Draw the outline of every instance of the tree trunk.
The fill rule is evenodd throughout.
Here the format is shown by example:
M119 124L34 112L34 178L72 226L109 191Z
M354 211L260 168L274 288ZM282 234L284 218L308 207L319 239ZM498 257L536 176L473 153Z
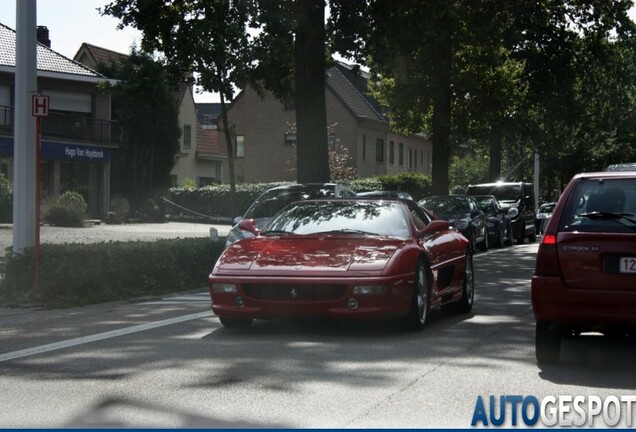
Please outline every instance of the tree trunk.
M433 58L439 59L434 69L434 80L436 87L433 103L432 130L432 144L433 150L432 165L432 194L437 195L449 195L449 175L448 168L450 164L450 142L451 120L451 69L452 53L451 26L447 19L442 19L438 44L437 48L438 52Z
M330 178L327 136L326 103L325 92L325 74L326 70L325 57L326 53L325 49L326 37L324 16L325 10L325 0L295 0L295 12L297 25L294 50L295 62L295 89L297 140L297 179L298 183L317 182L328 182Z
M228 122L226 101L222 91L220 92L221 114L223 127L223 131L225 138L227 150L229 174L230 188L230 217L234 218L236 215L236 186L234 166L234 154L233 137L231 132L231 128Z
M491 126L489 138L490 150L489 175L489 181L495 182L501 179L502 148L502 137L503 137L501 125L496 125Z

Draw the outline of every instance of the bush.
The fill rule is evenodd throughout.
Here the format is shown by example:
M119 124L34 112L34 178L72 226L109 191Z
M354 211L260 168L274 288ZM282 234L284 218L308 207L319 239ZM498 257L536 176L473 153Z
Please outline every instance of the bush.
M161 240L152 242L114 242L90 244L42 244L40 254L41 266L39 287L34 287L34 251L30 249L21 254L7 257L6 278L0 281L0 299L4 304L27 303L44 304L50 306L71 306L126 299L148 295L155 295L204 287L207 285L207 278L216 260L224 248L224 241L213 242L206 238Z
M418 200L425 196L429 195L432 183L430 177L426 175L417 173L399 173L401 174L385 175L376 177L360 179L351 182L350 187L356 192L360 192L376 190L399 191L410 193L413 198Z
M13 196L11 188L8 179L2 174L0 174L0 223L11 223L13 214Z
M81 194L71 191L67 191L58 197L54 198L45 205L44 216L44 221L52 225L67 227L83 227L86 216L87 205Z
M234 215L230 209L230 184L210 185L198 189L172 188L164 196L166 200L166 213L174 219L199 220L209 221L209 219L222 218L230 220L237 216L242 215L256 198L262 193L270 188L291 183L280 182L276 183L241 184L236 186L236 198Z
M116 196L111 199L110 204L110 210L107 215L106 219L106 223L111 224L122 224L125 220L127 215L130 210L130 206L128 200L121 196Z

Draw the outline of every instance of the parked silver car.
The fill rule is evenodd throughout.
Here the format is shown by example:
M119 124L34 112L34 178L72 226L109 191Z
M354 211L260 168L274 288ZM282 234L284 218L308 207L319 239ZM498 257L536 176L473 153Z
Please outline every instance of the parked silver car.
M252 203L243 216L237 216L233 221L233 226L226 239L226 247L240 239L253 236L250 232L244 231L238 227L238 223L244 219L254 219L257 227L259 229L267 223L274 215L288 204L301 200L333 197L340 198L346 198L355 197L357 194L347 187L343 185L335 183L309 183L305 184L297 184L274 187L268 190L262 194Z

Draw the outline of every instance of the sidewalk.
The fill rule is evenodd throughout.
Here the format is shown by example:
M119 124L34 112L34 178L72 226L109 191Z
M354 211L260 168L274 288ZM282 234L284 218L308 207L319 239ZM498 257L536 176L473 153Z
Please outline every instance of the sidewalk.
M197 237L210 237L210 227L216 228L220 238L226 237L232 225L172 222L164 223L148 223L113 225L102 224L90 225L80 228L55 227L46 225L40 227L40 242L57 244L62 243L93 243L115 241L152 241L160 239L188 238ZM13 246L13 226L9 224L0 224L0 255L8 248Z

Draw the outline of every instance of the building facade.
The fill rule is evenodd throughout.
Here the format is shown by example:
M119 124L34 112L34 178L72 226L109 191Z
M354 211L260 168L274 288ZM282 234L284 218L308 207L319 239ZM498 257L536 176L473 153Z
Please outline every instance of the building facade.
M367 94L367 76L354 73L348 65L340 63L326 70L326 104L328 128L328 144L330 148L346 149L350 157L350 163L360 178L405 172L431 173L432 145L421 135L402 135L393 131L379 104ZM247 87L240 92L228 109L228 121L235 130L236 138L234 145L236 181L242 182L296 181L295 145L296 140L294 104L281 102L268 92L261 98L253 88ZM224 137L220 136L220 151L226 155ZM224 181L229 181L228 170L224 170Z
M41 136L41 195L43 200L57 196L66 191L80 192L87 202L89 216L103 217L108 211L110 203L110 166L113 152L117 149L120 136L117 126L110 118L111 106L110 94L101 90L98 84L108 79L94 71L50 49L47 29L41 26L38 30L38 38L41 42L37 45L37 87L40 94L49 96L49 115L42 119ZM15 52L16 32L0 23L0 172L13 182L15 81Z

